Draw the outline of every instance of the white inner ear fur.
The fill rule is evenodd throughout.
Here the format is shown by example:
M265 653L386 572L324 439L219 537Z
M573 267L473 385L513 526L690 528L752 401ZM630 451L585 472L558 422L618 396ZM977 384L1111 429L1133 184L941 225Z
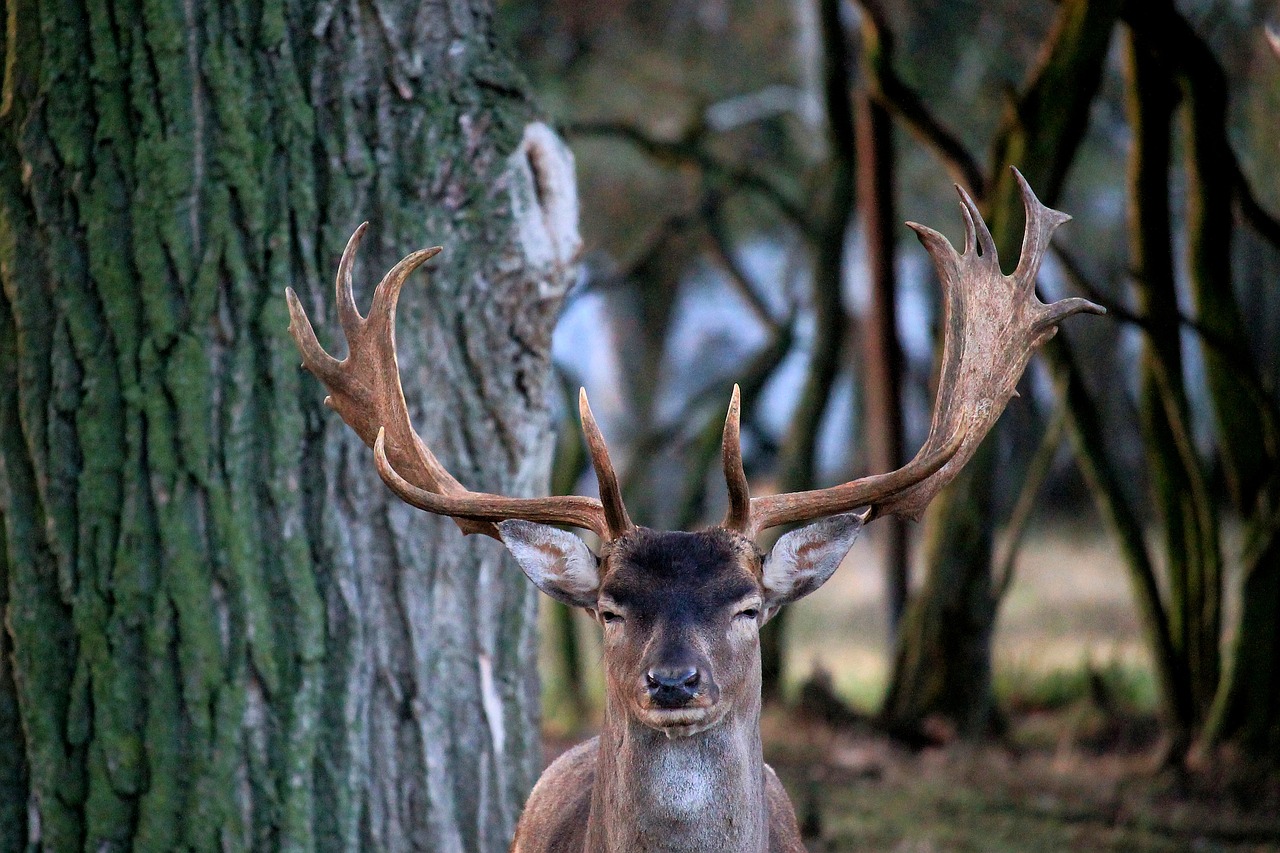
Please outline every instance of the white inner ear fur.
M544 592L556 599L571 605L589 608L596 607L599 584L598 560L582 540L574 534L549 526L521 520L506 520L497 525L504 544L533 583Z
M766 618L772 615L777 609L806 595L820 587L835 571L854 543L867 517L866 511L832 516L788 533L779 539L766 559L763 569L763 585L765 589Z

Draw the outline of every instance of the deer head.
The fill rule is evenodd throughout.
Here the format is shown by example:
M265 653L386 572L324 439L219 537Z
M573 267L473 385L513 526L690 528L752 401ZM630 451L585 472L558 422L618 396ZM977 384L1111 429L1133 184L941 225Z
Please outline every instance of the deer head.
M378 472L396 495L417 508L454 518L464 533L482 533L501 539L533 583L553 598L588 610L602 626L610 703L613 711L670 735L690 735L715 726L734 706L759 702L759 628L781 607L817 589L833 574L865 523L888 512L915 518L966 462L1005 407L1034 347L1053 335L1061 319L1079 312L1101 313L1103 309L1081 298L1042 304L1033 292L1037 271L1053 230L1069 217L1041 205L1016 169L1028 216L1018 270L1003 276L991 237L970 196L958 187L967 236L961 253L936 231L910 222L935 263L943 289L943 352L937 397L928 437L916 457L901 469L814 491L750 497L739 445L740 398L735 388L724 430L723 456L730 508L722 524L702 532L661 532L634 525L626 511L608 450L583 392L579 412L602 497L514 498L468 491L446 471L411 426L398 375L393 328L397 298L408 274L440 250L431 248L406 257L378 284L368 318L360 316L352 297L351 264L365 226L356 230L342 256L337 275L337 308L350 351L342 362L323 351L295 294L288 290L292 332L308 368L331 392L326 400L374 451ZM780 538L767 556L754 543L764 529L812 521ZM592 530L599 539L598 554L577 536L551 524Z
M602 626L604 667L610 708L669 736L694 734L718 724L728 712L758 703L760 680L758 629L782 606L818 588L832 574L862 528L863 514L843 513L782 536L767 558L741 533L721 527L691 533L632 528L606 543L598 559L576 535L552 527L513 519L498 524L501 537L531 580L553 598L588 610Z

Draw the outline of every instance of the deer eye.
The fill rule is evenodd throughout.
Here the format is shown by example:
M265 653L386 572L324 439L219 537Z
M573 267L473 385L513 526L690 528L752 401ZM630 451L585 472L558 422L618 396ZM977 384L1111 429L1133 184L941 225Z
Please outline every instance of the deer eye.
M605 610L601 610L601 617L604 622L608 624L619 624L624 621L623 616L613 611Z
M758 608L752 608L744 609L735 614L735 618L741 618L755 620L758 616L759 612Z

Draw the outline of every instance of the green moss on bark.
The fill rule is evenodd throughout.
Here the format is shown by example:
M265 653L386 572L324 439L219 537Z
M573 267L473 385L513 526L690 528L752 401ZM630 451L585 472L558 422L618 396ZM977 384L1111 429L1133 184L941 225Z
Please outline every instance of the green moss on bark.
M524 305L539 288L514 247L506 200L506 159L528 117L529 105L475 79L508 80L511 68L493 53L486 10L457 4L423 34L417 6L387 4L384 18L302 2L264 9L247 3L31 3L8 39L25 61L11 65L0 123L0 337L16 381L0 389L4 598L23 746L18 764L0 764L0 791L28 789L40 818L41 843L52 849L396 849L457 836L474 849L501 850L537 767L535 685L530 681L534 597L519 573L499 568L494 547L462 541L450 525L385 525L387 499L364 451L322 410L317 385L299 372L281 291L289 284L319 307L341 246L360 217L376 220L360 273L387 267L412 247L452 236L454 268L403 299L402 357L419 389L451 397L471 423L431 423L446 455L467 457L460 472L504 492L537 488L537 475L519 466L538 443L546 351L510 353L511 317L487 305ZM430 690L435 678L473 685L480 653L492 660L508 737L495 746L475 691L444 698ZM530 399L486 374L526 360L534 374ZM553 300L517 315L547 341ZM436 32L456 32L467 50L450 55ZM521 432L485 416L510 405ZM0 670L0 736L5 727L5 670ZM419 797L428 775L441 787ZM510 455L474 453L489 444Z

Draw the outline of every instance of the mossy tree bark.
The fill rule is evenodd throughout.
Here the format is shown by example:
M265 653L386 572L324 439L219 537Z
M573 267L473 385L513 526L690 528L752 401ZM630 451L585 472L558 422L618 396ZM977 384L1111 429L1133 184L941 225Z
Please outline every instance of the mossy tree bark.
M411 249L438 242L450 247L438 272L409 286L400 307L399 361L418 428L462 481L483 490L525 495L544 489L550 444L545 402L550 327L565 285L566 218L544 215L571 161L552 143L521 145L531 110L509 65L495 50L488 3L202 3L9 0L0 145L0 600L8 629L0 645L0 847L7 849L265 849L503 851L538 766L533 590L493 543L396 503L377 480L369 451L321 404L321 388L299 370L282 290L296 289L327 343L336 337L330 280L344 241L362 218L373 222L356 273L365 303L378 276ZM539 233L560 222L560 240Z

